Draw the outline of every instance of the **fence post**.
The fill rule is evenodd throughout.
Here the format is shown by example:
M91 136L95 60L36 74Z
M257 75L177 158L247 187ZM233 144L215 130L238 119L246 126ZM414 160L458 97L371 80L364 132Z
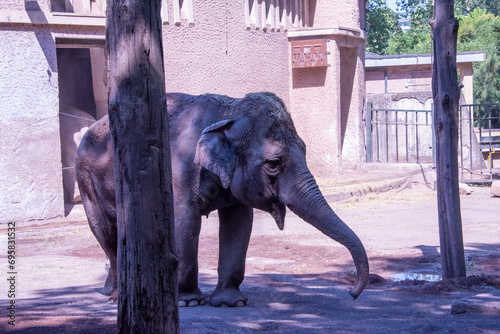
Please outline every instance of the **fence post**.
M373 151L372 120L372 104L371 102L367 102L366 115L366 151L367 149L366 157L366 161L369 162L373 162Z
M436 137L434 123L431 127L432 131L432 150L433 164L433 168L437 167L436 166ZM431 103L431 119L434 120L434 103Z

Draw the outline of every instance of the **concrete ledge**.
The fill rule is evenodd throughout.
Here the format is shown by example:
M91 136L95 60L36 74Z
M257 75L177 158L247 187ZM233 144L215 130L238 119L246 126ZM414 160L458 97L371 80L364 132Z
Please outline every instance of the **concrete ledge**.
M335 27L322 29L304 29L289 31L287 36L290 38L301 38L308 37L306 38L317 37L322 37L339 35L342 36L346 36L354 38L360 38L366 40L366 32L360 29L339 26Z
M350 186L344 187L339 187L339 191L331 193L324 195L325 199L329 202L333 202L342 201L348 199L352 197L361 197L370 193L381 193L389 191L395 189L404 189L408 184L411 180L411 176L407 176L405 177L389 180L374 182L369 182L362 184L358 184Z

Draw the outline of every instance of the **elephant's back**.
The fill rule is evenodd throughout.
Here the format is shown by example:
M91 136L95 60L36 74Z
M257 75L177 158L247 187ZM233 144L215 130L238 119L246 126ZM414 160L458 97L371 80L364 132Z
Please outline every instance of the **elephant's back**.
M224 118L225 112L235 99L226 96L213 94L197 95L191 95L179 93L167 93L167 109L169 120L170 136L172 147L175 150L175 144L181 140L185 144L186 140L194 148L204 129Z
M80 144L78 151L78 157L85 155L92 154L103 154L110 149L111 139L111 135L108 115L106 115L100 119L90 126L88 130L83 137Z
M202 122L203 129L208 126L222 119L223 119L226 110L233 104L236 99L227 96L214 94L194 95L179 93L167 93L166 96L168 117L169 117L170 128L174 129L188 121L197 122Z
M108 116L106 115L97 121L90 127L83 137L79 146L75 163L75 172L77 176L77 180L84 178L91 178L100 182L108 183L113 181L112 166L113 162L112 160L113 148Z

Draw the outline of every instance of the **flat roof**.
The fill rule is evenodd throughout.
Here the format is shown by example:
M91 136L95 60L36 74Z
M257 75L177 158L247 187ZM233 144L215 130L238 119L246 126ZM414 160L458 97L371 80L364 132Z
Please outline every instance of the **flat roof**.
M380 55L369 52L365 52L365 66L366 68L413 65L425 65L432 64L432 54L418 54L396 55ZM486 51L474 51L472 52L461 52L457 53L457 58L456 62L459 63L475 62L484 61L486 56Z

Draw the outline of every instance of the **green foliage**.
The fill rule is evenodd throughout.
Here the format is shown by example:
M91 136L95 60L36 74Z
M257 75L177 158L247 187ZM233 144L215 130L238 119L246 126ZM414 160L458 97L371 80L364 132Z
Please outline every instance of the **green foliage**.
M488 13L492 13L496 16L500 16L500 0L455 0L455 9L459 14L466 15L471 12L478 8L486 10Z
M477 8L466 16L460 14L457 18L459 22L459 27L457 45L458 51L480 51L478 50L497 52L498 50L500 40L499 36L500 28L500 18L486 11L486 10Z
M477 8L466 15L458 15L459 25L457 51L486 51L486 60L483 62L474 63L474 95L475 103L487 103L500 101L500 58L499 54L500 48L500 17L488 12L485 9Z
M431 38L430 25L427 29L427 27L412 28L405 33L404 32L400 32L392 36L388 43L387 54L407 54L430 53L432 49L432 42Z
M385 50L387 50L389 38L395 33L401 30L398 23L398 15L391 9L387 6L385 0L369 0L368 9L366 15L366 20L368 28L366 50L372 52L379 54L385 54Z
M406 33L400 32L392 36L388 43L387 54L409 54L428 53L432 51L431 29L428 22L432 18L433 12L433 5L432 0L400 0L396 3L403 13L403 16L409 18L410 29Z
M404 14L403 13L404 17L410 18L410 26L413 28L419 28L423 26L428 25L428 21L432 18L433 14L433 0L398 0L397 2L398 6Z

